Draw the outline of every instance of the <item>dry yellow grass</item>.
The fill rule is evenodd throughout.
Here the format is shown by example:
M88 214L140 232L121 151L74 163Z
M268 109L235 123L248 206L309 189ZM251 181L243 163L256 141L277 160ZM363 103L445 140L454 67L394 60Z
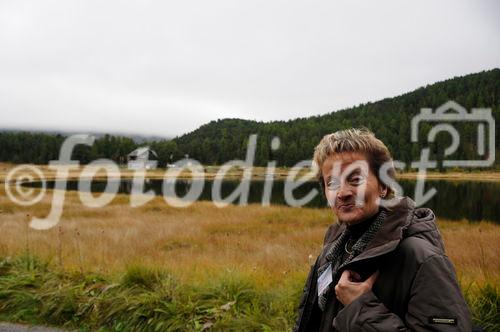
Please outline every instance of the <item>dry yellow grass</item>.
M51 257L56 264L61 260L65 268L111 272L123 270L125 265L138 262L167 268L181 277L202 277L208 273L233 270L237 272L256 274L263 280L280 278L283 274L302 272L307 268L309 254L315 255L320 247L322 235L331 218L328 211L254 206L243 207L231 206L220 209L208 202L199 202L187 208L173 208L159 198L139 208L130 208L127 196L120 196L108 207L100 209L93 209L83 206L75 193L68 193L62 219L58 226L48 231L39 231L28 228L28 220L34 215L42 217L49 211L49 196L32 208L21 208L7 201L5 194L0 197L0 255L15 255L26 250L44 257Z
M82 205L76 192L67 192L63 215L59 225L48 231L38 231L27 227L31 216L45 217L50 209L51 192L39 203L31 207L19 207L6 198L3 183L0 187L0 256L14 256L26 250L40 256L50 258L56 264L61 264L63 268L112 273L123 271L125 266L137 263L162 267L170 270L180 278L189 281L201 281L212 276L230 273L249 275L264 284L276 283L292 275L303 275L308 269L311 261L320 251L325 230L334 218L328 209L293 208L282 206L263 207L259 205L239 206L230 206L221 209L208 202L198 202L187 208L175 208L170 206L159 197L141 207L130 208L128 195L118 195L112 203L104 208L94 209ZM448 254L455 265L460 278L465 281L481 283L487 280L497 283L500 278L500 226L485 222L471 224L464 221L452 221L440 220L439 225L445 241Z
M28 208L19 207L8 201L5 195L0 195L0 256L16 255L26 250L41 256L51 258L56 265L62 263L64 268L111 273L122 271L126 265L137 263L167 268L179 277L188 281L204 279L211 275L230 272L248 274L265 283L279 282L284 276L307 271L311 255L315 257L319 253L324 232L333 219L331 212L326 209L314 209L251 205L246 207L232 206L220 209L209 202L198 202L187 208L173 208L159 198L139 208L130 208L127 195L118 196L113 203L105 208L95 209L82 206L76 193L68 193L62 219L58 226L48 231L37 231L28 227L28 221L32 215L43 217L48 213L50 195L35 206ZM466 281L498 280L500 273L500 239L499 226L489 223L470 224L466 222L440 221L439 225L443 234L449 255L456 267L460 277Z

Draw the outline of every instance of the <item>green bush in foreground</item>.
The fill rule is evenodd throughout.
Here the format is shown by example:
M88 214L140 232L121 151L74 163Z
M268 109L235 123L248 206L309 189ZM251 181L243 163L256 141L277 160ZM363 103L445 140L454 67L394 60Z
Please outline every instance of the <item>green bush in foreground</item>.
M114 280L93 274L61 273L51 268L47 263L30 256L23 256L12 260L0 258L0 320L54 325L82 330L117 331L192 331L218 330L231 331L283 331L291 329L295 316L295 308L300 296L303 280L286 280L277 288L263 290L246 277L229 277L216 280L208 280L202 285L182 285L166 272L138 266L130 267L120 279ZM495 286L486 285L481 287L467 288L465 292L474 315L475 322L488 330L498 330L500 326L498 315L499 293Z
M295 305L300 294L289 290L298 288L284 285L282 289L271 291L260 291L251 281L236 277L218 280L209 280L202 286L181 285L167 272L138 266L130 267L119 280L110 280L98 275L62 273L50 268L48 264L33 257L24 256L12 260L0 259L0 320L54 325L82 330L121 331L190 331L219 330L272 331L289 330L293 321Z
M486 331L500 331L500 317L499 313L500 309L500 291L496 285L486 284L484 286L476 287L470 287L466 288L464 293L470 308L471 308L473 316L473 323L481 327Z

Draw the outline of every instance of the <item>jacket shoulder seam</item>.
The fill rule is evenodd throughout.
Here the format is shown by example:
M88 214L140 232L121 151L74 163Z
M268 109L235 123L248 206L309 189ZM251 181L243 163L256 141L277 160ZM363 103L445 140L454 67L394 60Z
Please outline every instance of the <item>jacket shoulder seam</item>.
M446 253L442 251L439 247L437 247L425 239L417 237L408 237L402 239L399 245L400 248L406 248L414 250L423 253L424 259L419 263L423 263L434 256L438 255L442 256L446 256ZM419 245L411 245L408 243L412 241L417 241L420 243L425 243L429 246Z
M417 280L425 264L426 264L430 261L436 258L440 258L444 259L449 258L444 254L436 253L432 255L423 260L418 266L417 272L415 273L414 282ZM415 285L412 285L412 289L413 287Z

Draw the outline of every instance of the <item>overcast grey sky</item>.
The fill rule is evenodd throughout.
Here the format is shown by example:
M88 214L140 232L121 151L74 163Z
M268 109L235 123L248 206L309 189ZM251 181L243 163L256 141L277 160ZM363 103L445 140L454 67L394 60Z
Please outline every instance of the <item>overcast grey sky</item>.
M397 95L436 81L500 66L500 0L440 1L310 1L235 0L185 1L40 1L0 0L0 128L31 128L85 131L126 132L170 136L186 133L211 120L229 117L260 120L288 119L326 113L361 103Z

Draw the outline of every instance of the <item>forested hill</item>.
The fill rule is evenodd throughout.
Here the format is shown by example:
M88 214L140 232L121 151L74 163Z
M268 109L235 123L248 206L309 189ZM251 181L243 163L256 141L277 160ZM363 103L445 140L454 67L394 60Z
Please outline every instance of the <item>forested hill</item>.
M278 166L291 166L302 160L311 159L314 148L324 135L344 128L365 126L370 129L387 144L395 159L408 163L419 159L420 151L423 147L431 146L433 152L438 160L449 143L449 134L438 134L436 144L429 145L424 139L431 127L429 123L423 124L419 143L412 143L410 139L410 128L411 118L418 113L422 107L435 108L450 100L456 101L467 109L481 107L491 108L495 120L499 119L500 105L500 68L461 77L457 77L427 86L394 98L389 98L322 115L285 121L260 122L237 119L226 119L214 121L204 125L192 132L170 140L137 143L131 138L107 135L100 137L92 147L79 146L73 157L84 163L99 158L108 158L118 161L123 161L126 154L140 145L150 144L159 156L160 165L183 158L186 154L204 164L220 164L229 160L245 158L248 138L252 134L258 134L257 149L254 164L265 166L268 161L275 160ZM57 158L64 135L20 132L0 132L0 161L23 163L44 163ZM452 159L477 159L477 124L462 124L458 126L461 137L461 144ZM271 141L273 137L279 137L282 142L278 150L271 151ZM495 139L498 154L499 140L496 134ZM496 121L496 133L499 133L498 121ZM496 160L495 167L500 166Z
M491 107L495 120L499 118L500 104L500 68L461 77L457 77L421 88L394 98L389 98L322 115L285 121L261 122L233 119L213 121L192 132L175 139L178 150L188 153L190 157L209 164L218 164L231 159L245 157L246 143L250 134L258 133L258 144L255 164L264 165L270 160L276 160L279 166L290 166L301 160L312 158L314 148L324 135L344 128L364 126L370 129L387 144L395 159L407 162L418 160L421 148L429 145L422 142L412 143L410 139L410 128L411 118L418 113L422 107L435 108L450 100L455 101L468 109L475 107ZM477 125L459 125L459 130L464 142L456 153L456 158L477 158L476 153L475 141ZM449 138L446 134L439 134L434 149L434 153L445 147ZM270 142L275 135L281 139L281 147L276 151L271 151ZM427 123L422 129L421 138L431 127ZM496 136L496 148L500 146L497 134ZM500 132L496 121L496 133Z

